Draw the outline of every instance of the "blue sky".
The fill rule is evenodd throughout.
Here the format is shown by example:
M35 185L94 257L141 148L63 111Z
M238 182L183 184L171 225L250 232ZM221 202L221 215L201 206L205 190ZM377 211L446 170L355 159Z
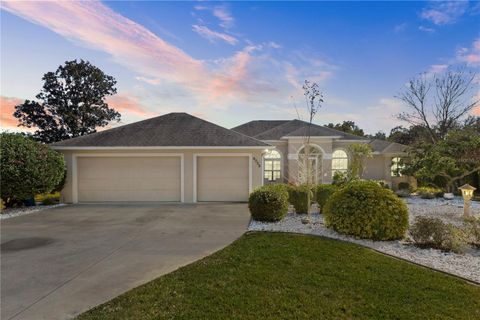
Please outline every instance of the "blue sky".
M13 106L24 99L33 99L42 86L41 77L45 72L54 70L65 61L77 58L88 60L117 79L118 94L108 101L122 113L122 124L174 111L185 111L227 127L231 127L253 119L290 119L296 117L294 103L302 110L304 103L300 84L306 79L318 82L324 93L325 102L316 120L320 124L352 119L368 132L387 131L399 123L392 115L403 110L401 103L394 98L409 78L423 71L432 74L441 72L449 66L465 65L477 72L480 65L480 3L471 1L435 2L147 2L9 2L2 2L1 19L1 65L2 127L10 128L16 124L10 116Z

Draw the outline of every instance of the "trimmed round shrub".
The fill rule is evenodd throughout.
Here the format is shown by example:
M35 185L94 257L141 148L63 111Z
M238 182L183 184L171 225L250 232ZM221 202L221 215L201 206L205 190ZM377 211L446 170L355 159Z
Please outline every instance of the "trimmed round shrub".
M400 199L389 189L383 188L373 181L354 181L349 183L330 196L325 206L324 213L325 222L326 226L331 228L338 232L362 238L377 240L389 240L398 239L403 237L408 228L408 210L406 204Z
M8 133L3 133L0 135L1 143L1 162L0 166L1 182L0 186L1 190L1 197L8 205L17 201L32 198L37 194L42 193L49 193L58 185L64 176L65 166L63 155L53 150L47 145L42 144L20 134Z
M274 185L267 185L269 186L264 186L257 189L252 192L249 197L249 208L252 218L257 221L272 222L283 220L288 211L288 193L285 187L278 187Z
M296 212L301 214L308 213L309 204L308 201L308 196L310 193L310 199L313 200L313 194L312 190L305 185L301 185L299 186L288 186L288 200L290 204L294 207Z
M316 202L318 203L320 210L321 213L327 201L332 194L340 188L336 185L328 184L321 184L316 187L315 194Z

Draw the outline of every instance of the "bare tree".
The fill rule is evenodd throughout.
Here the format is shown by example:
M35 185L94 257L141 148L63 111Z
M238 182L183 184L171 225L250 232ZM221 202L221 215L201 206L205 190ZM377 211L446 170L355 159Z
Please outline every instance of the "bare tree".
M454 128L463 117L467 116L470 111L478 105L480 101L475 96L475 90L477 86L475 82L476 73L468 72L465 68L459 68L455 70L450 69L440 75L435 75L433 78L424 73L410 80L405 91L397 96L409 108L409 112L403 112L397 115L397 118L408 123L413 126L420 126L425 128L432 143L444 138L448 131Z
M305 127L303 138L304 153L302 157L299 157L298 162L299 175L301 175L305 178L303 182L310 191L312 186L317 183L318 179L316 175L316 168L313 168L310 159L311 147L310 149L311 132L311 128L315 117L323 102L323 95L321 92L317 83L306 80L303 86L307 115L308 119L307 124ZM307 200L308 210L308 220L310 220L310 215L311 213L310 206L312 202L310 192L308 192ZM295 106L299 120L302 120L300 113Z

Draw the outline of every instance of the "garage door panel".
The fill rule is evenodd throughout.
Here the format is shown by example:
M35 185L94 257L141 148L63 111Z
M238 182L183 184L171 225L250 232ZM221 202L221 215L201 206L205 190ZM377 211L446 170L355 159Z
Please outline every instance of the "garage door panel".
M181 201L181 169L179 157L163 157L80 157L77 162L78 168L77 172L78 178L78 198L80 202L117 201Z
M247 201L249 190L249 157L245 156L231 157L232 156L220 157L214 157L202 156L197 158L197 197L198 201Z

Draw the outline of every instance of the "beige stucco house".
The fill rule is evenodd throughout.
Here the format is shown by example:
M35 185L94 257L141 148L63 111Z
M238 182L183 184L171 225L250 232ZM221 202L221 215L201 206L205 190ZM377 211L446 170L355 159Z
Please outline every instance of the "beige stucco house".
M372 157L367 159L363 178L367 179L384 180L391 186L396 187L400 181L412 181L407 177L396 177L393 170L402 156L405 156L406 146L396 143L388 142L383 140L371 139L350 134L322 126L312 124L309 129L308 123L298 120L261 120L249 122L234 128L232 130L252 137L276 147L264 153L263 158L264 183L281 182L302 183L302 165L305 161L299 161L305 151L306 130L310 131L310 147L309 155L311 168L315 168L314 178L317 183L331 183L335 171L346 172L349 164L350 155L347 149L348 145L355 142L369 144L373 151Z
M230 130L185 113L172 113L84 136L58 142L50 146L63 153L67 164L67 180L61 195L65 203L124 201L158 201L181 202L225 201L246 201L250 192L256 187L276 181L297 182L302 179L296 160L302 153L302 132L306 124L301 121L253 121ZM330 184L333 170L343 170L348 163L347 145L353 141L372 144L375 156L367 161L365 178L380 179L392 182L390 170L393 159L402 155L404 146L377 140L373 141L316 125L312 129L311 146L315 152L311 153L311 159L318 171L319 182Z

